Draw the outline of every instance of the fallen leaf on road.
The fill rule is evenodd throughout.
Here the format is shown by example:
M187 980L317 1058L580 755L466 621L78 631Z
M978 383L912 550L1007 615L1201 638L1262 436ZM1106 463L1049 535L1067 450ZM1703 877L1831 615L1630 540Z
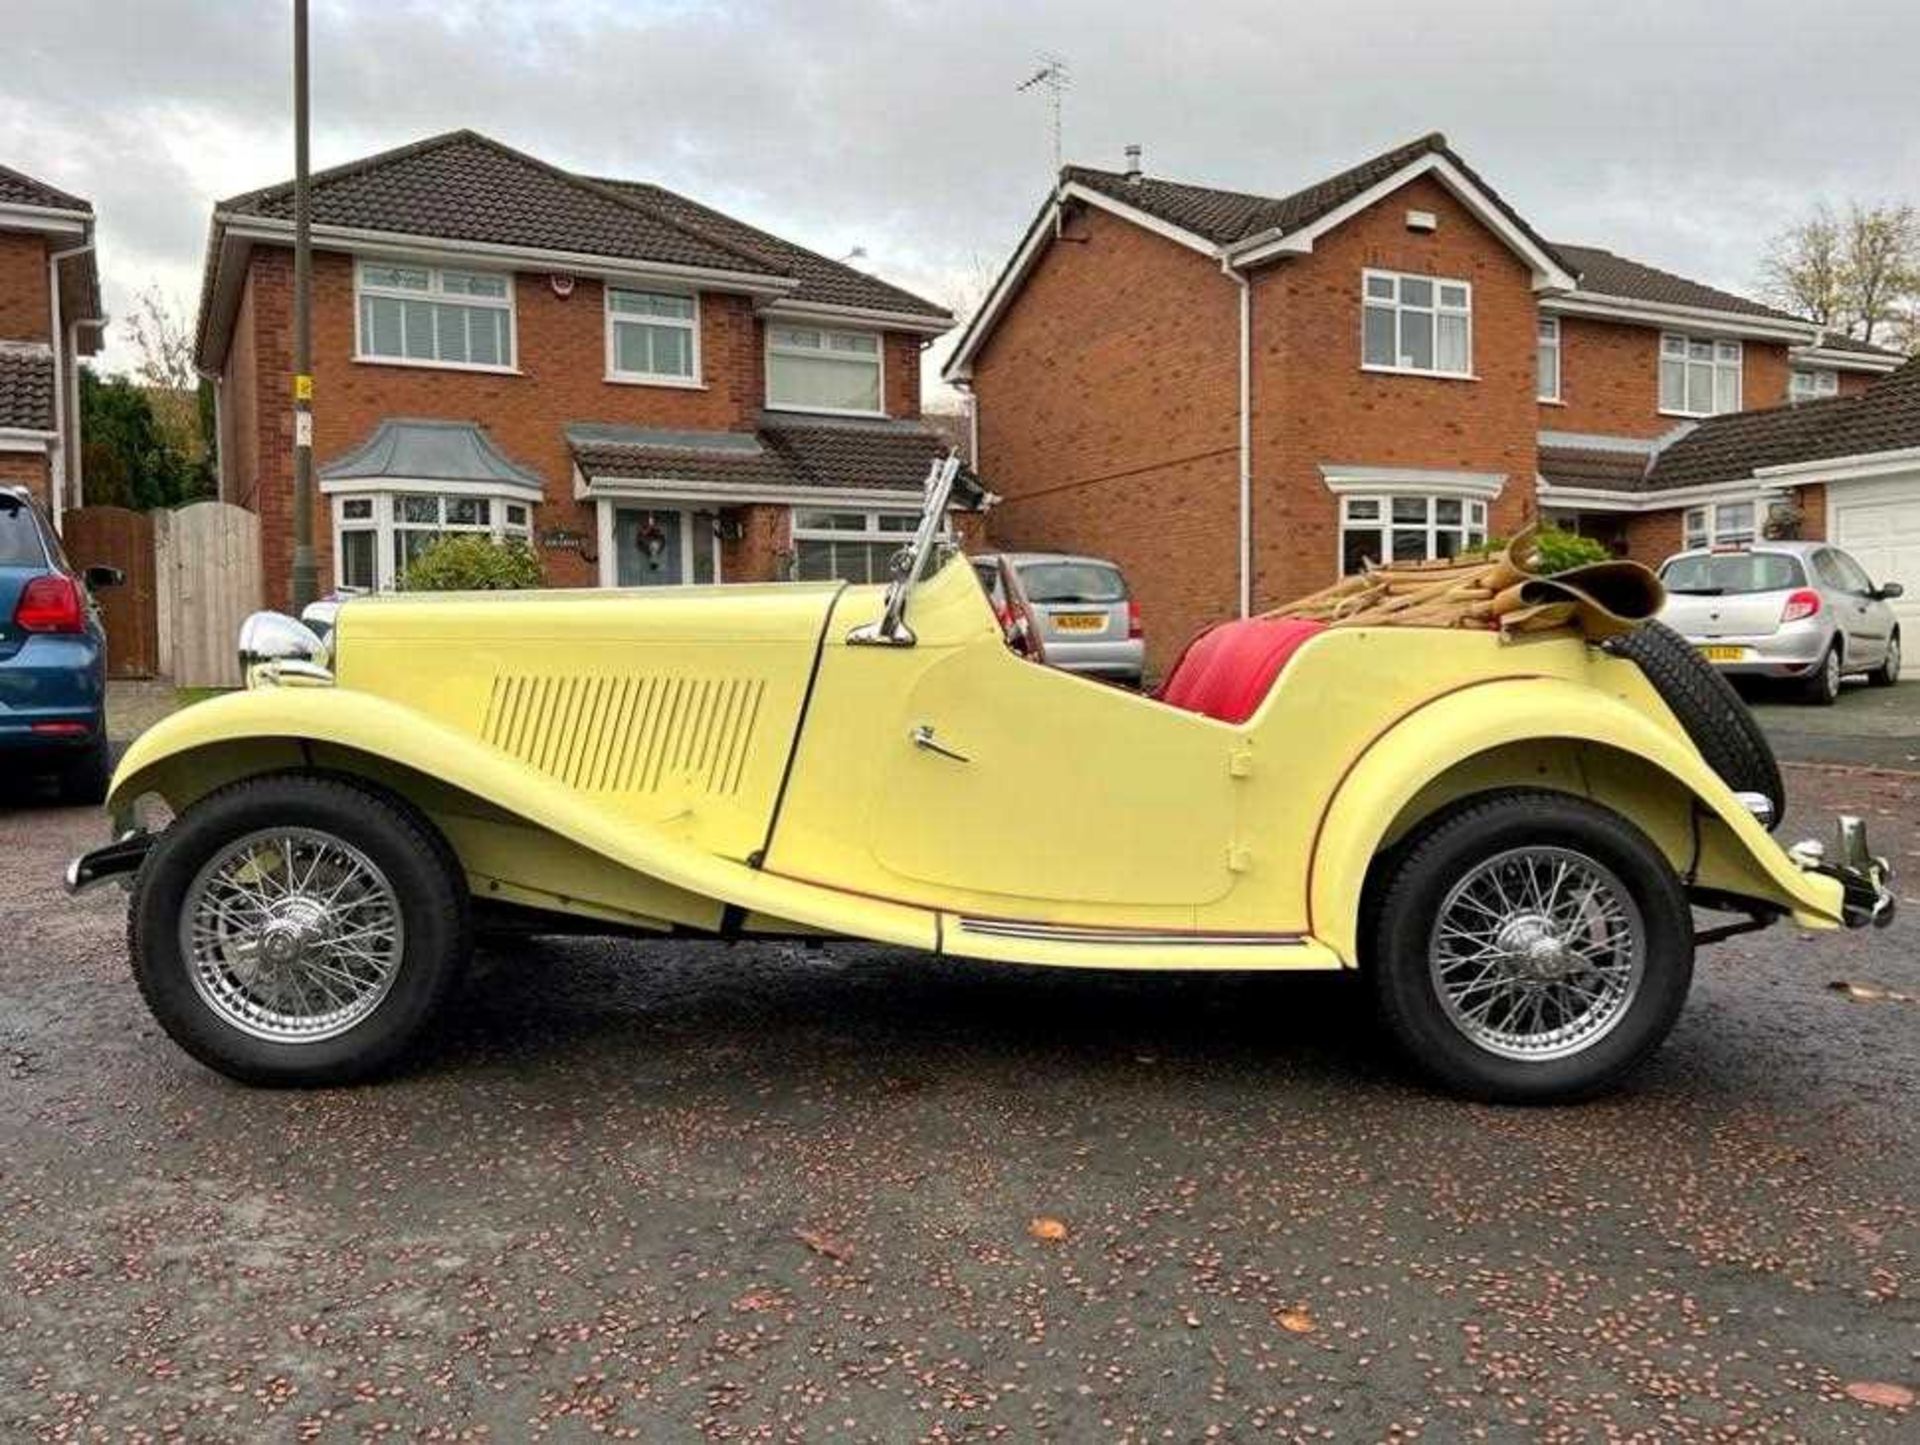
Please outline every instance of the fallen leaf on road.
M1068 1227L1061 1221L1051 1217L1041 1216L1031 1219L1028 1228L1029 1234L1035 1239L1050 1242L1064 1241L1069 1235Z
M1873 1381L1858 1381L1845 1385L1845 1392L1849 1397L1866 1404L1889 1408L1901 1408L1912 1406L1916 1400L1915 1391L1896 1383Z
M797 1228L794 1232L796 1238L815 1252L841 1263L850 1261L855 1255L851 1246L833 1236L820 1231Z
M1912 995L1882 988L1876 985L1845 980L1834 980L1829 986L1831 990L1839 992L1856 1001L1869 1002L1883 1001L1902 1002L1915 1002L1920 1000Z
M763 1312L781 1307L787 1301L781 1291L774 1289L756 1289L748 1292L733 1301L732 1308L739 1312Z
M1275 1320L1286 1331L1297 1334L1305 1334L1315 1332L1316 1325L1309 1311L1303 1307L1294 1307L1276 1313Z

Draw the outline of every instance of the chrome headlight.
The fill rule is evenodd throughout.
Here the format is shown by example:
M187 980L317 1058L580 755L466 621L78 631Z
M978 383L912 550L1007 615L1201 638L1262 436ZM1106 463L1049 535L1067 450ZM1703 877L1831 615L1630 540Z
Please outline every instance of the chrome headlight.
M238 648L240 666L248 688L259 682L275 683L294 680L314 682L331 682L329 647L317 633L300 621L274 610L251 613L240 629Z

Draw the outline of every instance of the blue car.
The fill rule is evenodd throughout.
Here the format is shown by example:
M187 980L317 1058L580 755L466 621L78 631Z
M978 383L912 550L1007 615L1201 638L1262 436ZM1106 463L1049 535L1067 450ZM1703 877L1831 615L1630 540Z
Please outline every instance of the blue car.
M0 780L10 781L40 773L53 773L64 801L77 804L102 802L112 770L105 720L105 636L89 588L116 585L124 579L116 569L95 566L82 577L69 566L56 533L32 497L21 488L0 486Z

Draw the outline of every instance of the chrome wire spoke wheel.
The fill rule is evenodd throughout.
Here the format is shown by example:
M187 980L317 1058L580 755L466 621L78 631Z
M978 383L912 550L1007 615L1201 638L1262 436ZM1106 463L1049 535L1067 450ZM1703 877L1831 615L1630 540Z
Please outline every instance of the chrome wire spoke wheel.
M318 1042L345 1033L374 1011L392 988L403 956L404 930L398 895L388 877L366 853L328 832L298 827L254 831L221 848L201 867L187 891L179 922L179 944L196 994L220 1020L258 1039L287 1044Z
M1447 1018L1471 1042L1492 1054L1517 1060L1542 1061L1563 1058L1591 1047L1621 1023L1640 991L1647 967L1647 929L1634 898L1616 874L1587 854L1552 846L1528 846L1503 851L1478 863L1448 890L1434 919L1428 950L1430 980Z

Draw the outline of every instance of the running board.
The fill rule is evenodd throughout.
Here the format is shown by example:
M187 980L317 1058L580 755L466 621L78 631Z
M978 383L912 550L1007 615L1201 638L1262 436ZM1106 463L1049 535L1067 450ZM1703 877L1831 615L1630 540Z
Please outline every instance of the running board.
M942 914L942 952L949 955L1052 966L1211 970L1337 969L1343 966L1338 956L1316 939L1298 932L1216 931L1064 924L956 914Z

